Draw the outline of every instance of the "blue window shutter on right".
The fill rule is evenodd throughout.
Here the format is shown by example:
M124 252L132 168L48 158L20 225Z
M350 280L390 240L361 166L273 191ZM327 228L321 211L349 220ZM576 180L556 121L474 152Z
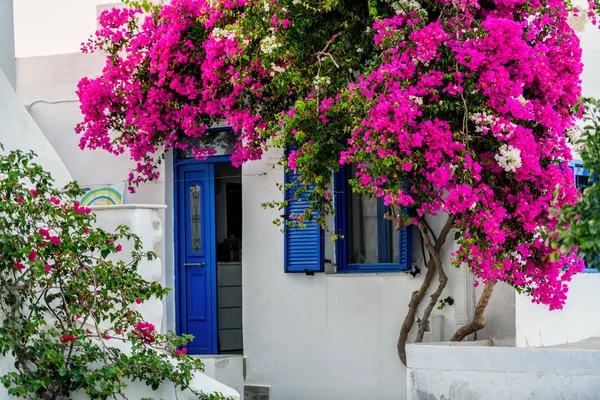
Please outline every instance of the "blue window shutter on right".
M576 188L583 192L584 189L589 186L595 181L596 177L592 177L589 171L584 168L582 162L573 160L568 163L569 168L570 168L574 175ZM590 272L591 271L596 272L597 268L600 263L600 255L597 255L593 260L589 261L584 259L586 266L586 271Z
M402 270L412 270L412 225L410 225L402 228L399 232L399 255L398 259L400 268ZM408 214L408 208L404 208L403 211Z
M322 228L315 220L306 222L306 226L303 228L298 226L294 227L285 226L285 272L289 272L313 274L315 272L324 272L323 250L324 246L324 237ZM285 191L285 198L288 202L285 209L286 219L291 219L296 215L302 214L309 207L310 203L307 196L312 192L308 190L296 198L297 185ZM299 175L293 171L288 171L285 175L285 184L297 182Z

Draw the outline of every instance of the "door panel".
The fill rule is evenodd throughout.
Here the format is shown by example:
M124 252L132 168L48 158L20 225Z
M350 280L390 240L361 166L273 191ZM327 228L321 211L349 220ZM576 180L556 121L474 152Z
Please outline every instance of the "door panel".
M178 198L176 214L176 224L178 228L177 259L178 277L177 287L178 293L178 326L180 334L191 334L196 338L188 344L189 353L204 354L217 354L216 293L216 270L215 251L214 175L213 166L209 164L180 166L177 176Z

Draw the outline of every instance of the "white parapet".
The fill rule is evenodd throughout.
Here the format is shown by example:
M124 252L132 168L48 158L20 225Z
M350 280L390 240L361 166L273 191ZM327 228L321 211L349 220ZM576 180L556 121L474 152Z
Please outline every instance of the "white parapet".
M600 350L580 349L498 347L481 345L459 346L450 346L443 344L412 344L407 347L407 400L522 400L533 399L548 400L571 399L597 399L600 392Z
M167 206L155 205L148 205L126 204L127 205L104 206L95 206L91 208L97 217L97 227L109 231L113 231L120 225L128 226L131 232L140 237L145 252L152 251L158 256L155 260L143 260L138 267L139 274L147 281L165 284L165 277L163 264L160 255L160 244L163 232L159 212ZM134 307L141 312L145 320L153 324L158 332L162 332L165 308L162 300L153 299ZM127 262L133 248L133 243L122 243L123 249L120 254L123 261Z

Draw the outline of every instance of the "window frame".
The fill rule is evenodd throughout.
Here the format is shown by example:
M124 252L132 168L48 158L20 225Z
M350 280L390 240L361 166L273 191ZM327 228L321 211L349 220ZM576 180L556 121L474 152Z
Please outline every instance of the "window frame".
M410 272L412 269L412 226L406 227L407 231L407 238L408 266L402 267L400 253L398 263L372 263L366 264L350 263L351 255L350 256L351 244L347 239L350 235L349 212L349 203L352 192L348 180L348 165L343 165L338 172L334 172L334 186L335 228L335 232L343 236L337 239L335 244L336 266L337 273L363 273ZM378 223L378 255L387 254L389 259L390 248L384 244L390 241L379 240L381 234L389 238L389 231L383 228L383 224ZM378 213L382 218L385 209L382 199L378 199L377 207ZM398 251L401 252L402 234L398 234Z

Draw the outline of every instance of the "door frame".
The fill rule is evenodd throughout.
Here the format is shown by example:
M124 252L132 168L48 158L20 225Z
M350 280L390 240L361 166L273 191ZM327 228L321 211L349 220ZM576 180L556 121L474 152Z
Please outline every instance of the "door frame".
M174 288L175 310L175 320L176 334L182 335L182 328L185 323L183 313L183 306L187 292L183 285L182 277L185 271L183 266L180 242L179 241L185 234L182 229L180 221L181 208L180 187L184 182L180 182L179 177L180 170L182 166L209 164L211 165L231 162L231 155L220 155L208 157L206 160L198 160L191 158L181 158L178 151L173 151L173 202L174 208L173 212L174 218L173 222L174 238ZM218 354L218 303L217 292L218 288L217 279L216 246L216 226L213 226L211 230L212 240L210 241L212 249L211 258L211 262L214 266L214 274L211 274L211 284L214 285L212 293L212 301L213 309L211 310L213 326L212 333L212 345L215 350L215 354ZM211 213L215 214L215 200L213 197L209 209ZM191 348L190 354L196 354Z

